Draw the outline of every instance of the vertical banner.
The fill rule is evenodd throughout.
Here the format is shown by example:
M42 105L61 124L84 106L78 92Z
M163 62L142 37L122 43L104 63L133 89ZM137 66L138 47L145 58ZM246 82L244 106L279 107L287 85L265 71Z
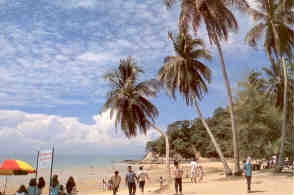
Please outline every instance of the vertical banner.
M51 168L52 161L53 157L53 150L42 150L44 151L40 151L38 155L38 168Z

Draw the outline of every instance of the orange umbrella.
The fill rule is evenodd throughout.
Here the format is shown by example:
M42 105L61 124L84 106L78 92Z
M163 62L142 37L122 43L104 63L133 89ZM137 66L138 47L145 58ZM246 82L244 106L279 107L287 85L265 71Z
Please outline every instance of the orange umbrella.
M26 175L30 173L35 173L35 170L27 163L23 161L19 160L15 160L7 159L9 160L4 160L1 166L0 167L0 175L6 175L4 176L13 175ZM3 194L5 194L7 182L7 176L5 179L4 191Z
M24 175L32 173L36 173L35 172L34 168L27 163L23 161L19 160L15 160L7 159L9 160L4 160L1 166L0 167L0 175Z

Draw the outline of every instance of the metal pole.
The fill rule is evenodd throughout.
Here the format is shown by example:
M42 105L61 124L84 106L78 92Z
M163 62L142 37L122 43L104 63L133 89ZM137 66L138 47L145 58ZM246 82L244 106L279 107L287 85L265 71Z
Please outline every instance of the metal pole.
M6 191L7 181L7 176L5 176L5 181L4 190L3 194L5 195Z
M54 147L53 145L52 152L51 164L50 171L50 180L49 191L48 195L50 195L50 188L52 184L52 173L54 158Z
M37 154L36 168L35 176L36 182L37 180L38 175L38 171L39 157L39 150ZM36 186L34 189L34 195L36 194Z

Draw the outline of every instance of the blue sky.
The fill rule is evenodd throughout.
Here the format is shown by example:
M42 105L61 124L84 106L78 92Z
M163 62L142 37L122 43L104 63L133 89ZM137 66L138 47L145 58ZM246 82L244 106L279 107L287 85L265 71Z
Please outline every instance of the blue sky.
M167 31L176 32L177 26L178 6L167 11L162 2L157 0L109 0L105 1L95 0L0 0L0 75L0 107L2 114L0 118L0 140L21 141L20 147L13 147L9 141L0 143L0 147L8 147L12 151L22 150L27 151L45 147L51 144L58 144L63 152L74 146L81 148L85 147L91 151L103 150L106 140L117 139L117 144L121 141L139 145L137 149L133 149L130 144L125 146L126 151L143 152L145 141L154 138L155 134L151 133L146 137L142 136L135 140L127 140L120 133L116 134L110 119L105 115L99 115L99 111L105 100L107 86L102 77L106 71L118 65L119 59L130 55L134 57L139 65L143 67L146 73L141 79L155 77L157 71L161 65L165 56L174 54L171 45L167 38ZM228 43L222 43L229 76L233 87L252 69L257 69L268 64L262 49L255 50L247 46L244 42L245 33L249 30L253 23L248 16L235 13L239 20L239 33L231 34ZM180 96L176 102L170 100L162 91L157 98L152 100L157 106L160 112L157 122L160 127L165 129L169 123L177 120L192 119L196 117L194 110L185 106ZM207 42L207 46L211 51L215 59L208 65L213 70L213 79L209 89L209 93L201 103L201 108L205 116L211 115L216 107L226 105L225 90L216 51ZM99 130L105 132L105 142L101 142ZM207 41L205 31L200 30L199 36ZM68 123L72 123L77 126L68 127ZM65 134L58 140L58 134ZM86 142L80 144L80 138Z

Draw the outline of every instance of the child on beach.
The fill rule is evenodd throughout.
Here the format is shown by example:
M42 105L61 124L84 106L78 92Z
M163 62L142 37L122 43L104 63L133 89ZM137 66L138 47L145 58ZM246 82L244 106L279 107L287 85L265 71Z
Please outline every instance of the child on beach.
M121 180L121 176L119 176L119 171L115 171L114 174L115 175L111 177L112 185L113 195L117 195L116 194L118 191Z
M179 165L178 161L175 161L174 164L175 168L174 172L175 188L176 193L177 195L179 191L181 195L182 193L182 183L183 171L179 166Z

